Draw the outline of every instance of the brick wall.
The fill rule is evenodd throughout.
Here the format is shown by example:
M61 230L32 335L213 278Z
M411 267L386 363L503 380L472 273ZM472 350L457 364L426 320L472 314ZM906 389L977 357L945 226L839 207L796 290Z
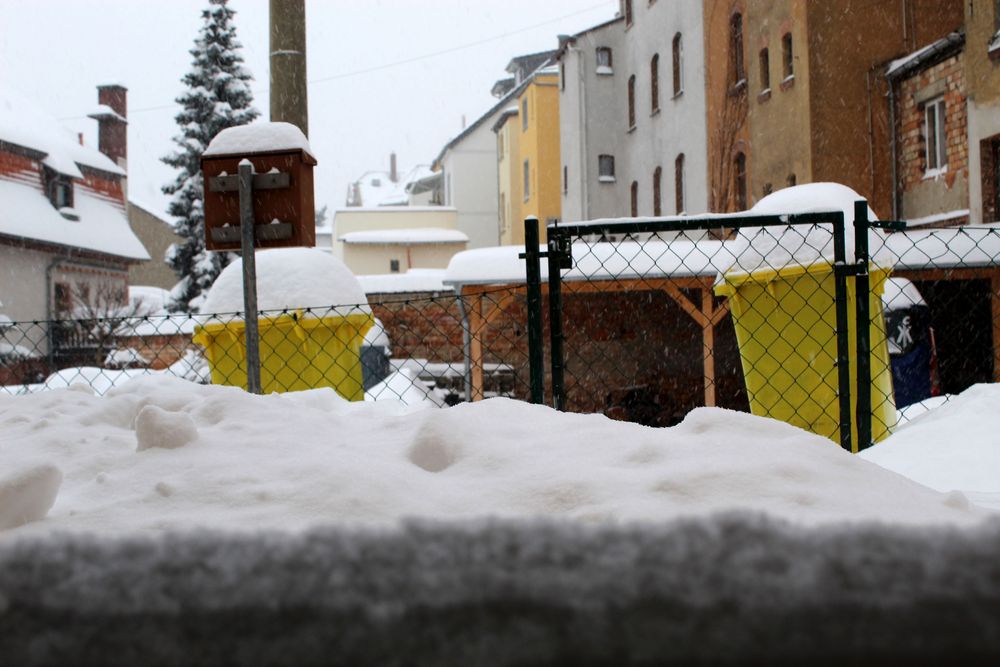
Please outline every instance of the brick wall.
M925 100L918 102L919 93L943 84L942 92L945 101L947 172L942 177L949 188L953 185L959 174L968 175L966 87L962 54L958 53L930 67L918 72L900 83L898 97L898 182L903 193L910 192L924 184L927 167L924 106Z

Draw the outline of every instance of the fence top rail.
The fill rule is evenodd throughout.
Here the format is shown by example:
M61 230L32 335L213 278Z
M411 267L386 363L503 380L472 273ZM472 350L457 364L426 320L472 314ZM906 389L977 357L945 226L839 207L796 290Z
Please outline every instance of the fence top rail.
M782 226L802 224L844 224L844 212L837 210L805 212L778 215L770 214L736 213L732 214L705 214L678 216L600 219L566 224L554 223L547 225L549 235L558 234L568 236L577 236L601 233L619 233L676 232L718 229L725 227L733 228L748 227Z

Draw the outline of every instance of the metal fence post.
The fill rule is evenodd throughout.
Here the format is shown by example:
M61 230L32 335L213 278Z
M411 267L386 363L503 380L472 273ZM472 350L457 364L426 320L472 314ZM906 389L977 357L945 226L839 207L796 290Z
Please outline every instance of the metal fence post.
M531 216L524 219L525 251L522 255L526 262L527 303L530 380L530 402L538 404L544 403L544 363L543 348L541 278L539 243L539 222L537 217Z
M857 416L858 452L872 445L871 356L870 331L871 320L870 305L869 252L869 233L868 202L860 199L854 204L855 259L857 270L857 276L855 280L857 356L857 401L856 406Z
M569 238L559 235L557 226L548 229L547 244L549 299L550 351L552 405L556 410L565 411L566 405L564 374L564 340L561 283L561 270L565 265L565 250L563 241Z
M870 295L871 287L868 270L869 261L868 236L869 223L868 216L868 201L862 200L854 202L854 259L858 269L857 277L854 284L854 294L857 310L858 357L857 361L858 399L857 409L858 421L858 452L872 445L872 389L871 320Z
M850 345L849 334L847 280L848 269L846 262L845 222L843 215L839 214L833 225L835 301L839 415L840 446L848 452L852 451L852 414L850 380Z
M242 261L244 292L244 307L246 346L247 391L256 395L261 393L259 342L255 257L255 225L252 196L253 190L253 167L249 160L242 160L238 166Z

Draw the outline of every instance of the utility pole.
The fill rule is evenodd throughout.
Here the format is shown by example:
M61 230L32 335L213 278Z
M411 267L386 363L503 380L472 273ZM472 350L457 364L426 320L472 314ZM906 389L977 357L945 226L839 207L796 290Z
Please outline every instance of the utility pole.
M289 122L297 126L308 136L308 120L306 63L305 0L270 0L269 8L270 26L270 118L272 122L279 121Z

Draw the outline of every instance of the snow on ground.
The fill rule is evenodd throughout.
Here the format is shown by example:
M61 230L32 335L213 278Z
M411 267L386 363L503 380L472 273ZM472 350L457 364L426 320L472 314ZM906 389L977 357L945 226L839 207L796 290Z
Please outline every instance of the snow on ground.
M1000 404L1000 384L982 384L974 386L957 396L952 396L938 406L912 418L888 438L859 455L865 459L942 492L961 490L977 503L1000 510L1000 442L996 439L1000 429L1000 416L996 407Z
M111 534L205 527L227 530L300 529L322 524L387 526L405 518L466 519L484 517L573 519L587 523L658 521L735 509L764 512L806 526L856 519L904 524L972 524L989 514L958 493L939 493L846 452L828 440L779 422L721 409L697 409L675 428L659 429L612 421L600 415L566 414L518 401L496 399L439 410L412 411L393 401L348 403L328 389L256 397L232 387L196 385L168 376L141 377L98 397L75 388L17 397L0 396L0 498L0 522L19 525L9 535L44 534L61 528ZM37 520L59 478L63 479L46 518ZM974 391L973 405L956 404L960 418L981 407ZM946 423L948 412L942 417L923 424ZM895 448L893 438L879 448Z

